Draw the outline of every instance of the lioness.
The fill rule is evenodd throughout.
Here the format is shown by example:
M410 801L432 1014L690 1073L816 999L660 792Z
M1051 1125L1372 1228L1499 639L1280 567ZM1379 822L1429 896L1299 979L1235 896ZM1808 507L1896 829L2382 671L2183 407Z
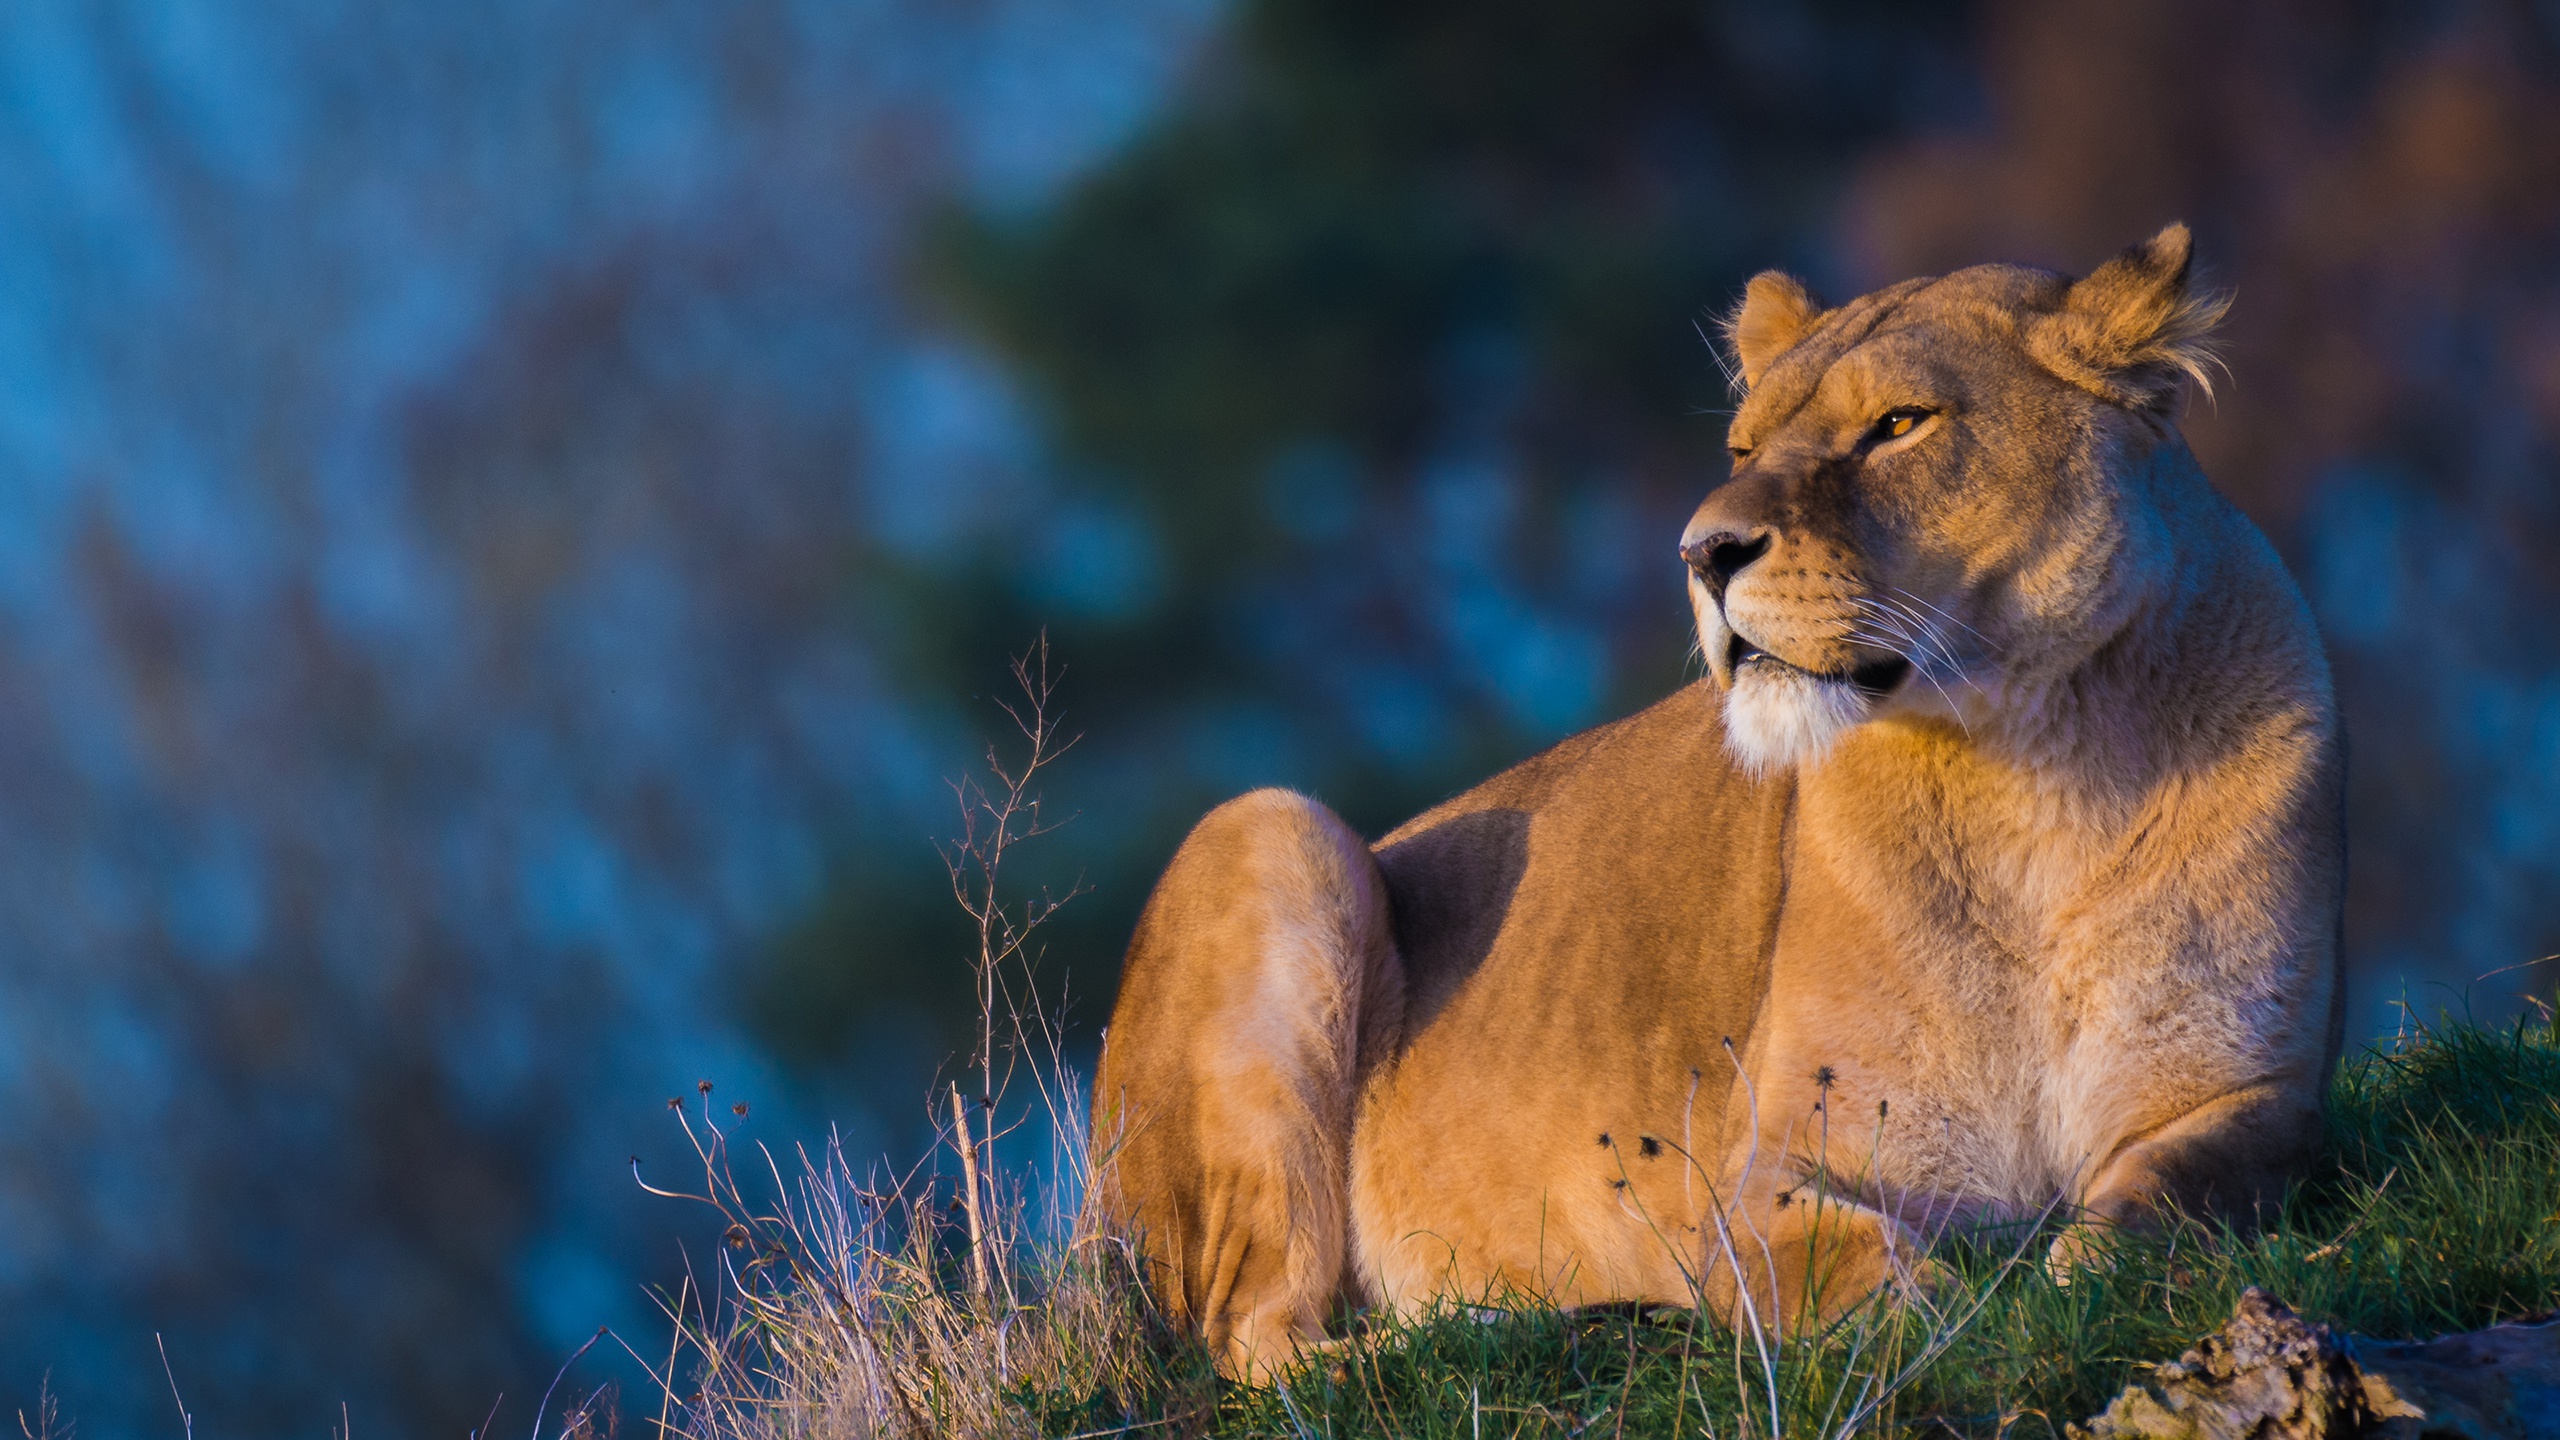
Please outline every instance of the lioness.
M1230 1372L1257 1377L1314 1342L1337 1300L1407 1309L1439 1297L1694 1303L1763 1324L1831 1315L1920 1264L1923 1233L1954 1220L2072 1208L2049 1264L2086 1260L2094 1229L2176 1210L2244 1219L2307 1159L2340 1038L2341 739L2315 624L2267 540L2206 481L2175 425L2179 395L2227 301L2191 289L2189 231L2174 225L2080 279L2004 264L1902 283L1830 310L1782 273L1755 277L1727 328L1747 394L1729 428L1732 468L1679 540L1710 680L1551 749L1368 844L1313 799L1264 789L1215 809L1179 848L1137 925L1095 1090L1106 1205L1139 1236L1163 1299L1204 1333Z

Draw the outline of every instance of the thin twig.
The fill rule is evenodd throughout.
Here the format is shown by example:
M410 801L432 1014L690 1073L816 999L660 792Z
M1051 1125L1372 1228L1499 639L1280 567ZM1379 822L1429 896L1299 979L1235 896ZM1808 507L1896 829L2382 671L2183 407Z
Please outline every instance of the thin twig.
M167 1378L182 1421L182 1431L188 1440L192 1439L192 1417L181 1396L166 1352L165 1341L159 1331L154 1333L155 1342L164 1365L164 1374Z
M606 1328L601 1328L568 1357L545 1392L538 1410L533 1432L533 1440L540 1440L542 1419L547 1412L548 1402L557 1386L572 1366L600 1339L609 1332Z

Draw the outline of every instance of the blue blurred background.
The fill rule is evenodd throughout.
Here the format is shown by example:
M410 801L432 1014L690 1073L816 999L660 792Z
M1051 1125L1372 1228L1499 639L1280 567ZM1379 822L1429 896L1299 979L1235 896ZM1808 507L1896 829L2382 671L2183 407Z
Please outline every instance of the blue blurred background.
M2195 223L2212 280L2235 288L2230 383L2187 427L2210 471L2277 537L2328 629L2352 726L2354 1030L2389 1030L2399 1001L2509 1012L2560 935L2560 5L1510 0L917 0L195 5L97 2L0 10L0 1090L0 1399L26 1406L47 1377L87 1437L175 1433L155 1333L207 1434L315 1433L347 1413L367 1436L463 1435L504 1392L503 1429L597 1325L664 1344L641 1287L674 1279L702 1218L632 1186L626 1156L678 1173L664 1098L712 1076L766 1138L913 1154L932 1076L967 1050L966 935L935 855L1014 653L1046 628L1081 745L1051 779L1052 806L1079 814L1022 879L1093 886L1050 933L1055 994L1090 1034L1144 886L1201 807L1257 782L1308 786L1373 830L1503 763L1681 684L1686 618L1671 537L1720 470L1722 379L1696 331L1761 266L1788 265L1833 294L1990 257L2082 269L2172 217Z

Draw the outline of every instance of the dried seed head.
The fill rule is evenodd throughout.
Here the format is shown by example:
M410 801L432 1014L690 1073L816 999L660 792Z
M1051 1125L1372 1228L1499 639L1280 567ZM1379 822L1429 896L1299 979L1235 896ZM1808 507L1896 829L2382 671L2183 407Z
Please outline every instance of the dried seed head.
M1818 1088L1828 1091L1836 1081L1836 1072L1832 1066L1826 1064L1818 1067L1813 1076Z
M1601 1132L1597 1138L1597 1144L1602 1147L1607 1147L1612 1144L1611 1135L1607 1132Z
M724 1239L733 1248L744 1248L749 1241L750 1235L746 1228L739 1224L732 1224L725 1232Z
M1647 1135L1640 1137L1640 1153L1647 1158L1658 1157L1662 1148L1660 1141L1655 1137Z
M707 1096L713 1089L712 1083L708 1078L697 1081L697 1088L699 1093Z
M734 1115L743 1118L749 1114L749 1105L744 1102L737 1102L731 1107Z

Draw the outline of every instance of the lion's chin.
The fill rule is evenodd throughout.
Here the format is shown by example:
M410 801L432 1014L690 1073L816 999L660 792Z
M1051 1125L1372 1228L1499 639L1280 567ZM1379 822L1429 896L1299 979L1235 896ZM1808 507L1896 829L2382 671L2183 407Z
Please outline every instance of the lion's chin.
M1870 718L1877 701L1853 680L1822 677L1789 665L1754 662L1738 668L1724 699L1725 741L1729 752L1745 770L1763 775L1821 759L1843 734Z

